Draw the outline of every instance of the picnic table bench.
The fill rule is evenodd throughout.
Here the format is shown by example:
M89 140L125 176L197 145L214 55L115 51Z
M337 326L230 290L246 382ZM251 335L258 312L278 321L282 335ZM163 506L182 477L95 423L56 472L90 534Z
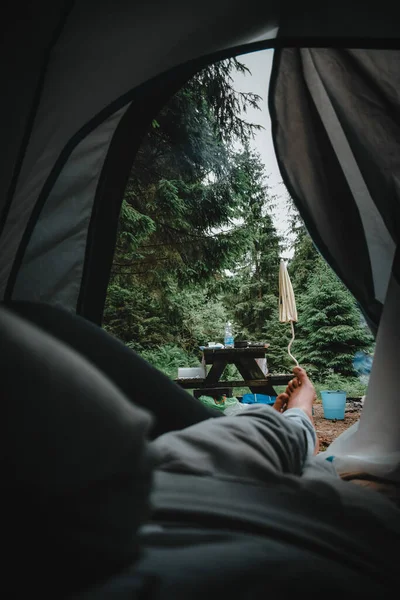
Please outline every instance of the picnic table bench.
M204 378L179 378L174 381L185 389L193 389L193 396L207 395L216 398L224 394L230 397L234 388L241 387L248 387L252 393L276 396L273 385L286 385L294 375L284 373L284 374L265 375L256 360L266 357L268 345L263 347L229 348L207 348L203 350L203 363L212 366ZM219 381L228 364L234 364L244 380L226 381Z

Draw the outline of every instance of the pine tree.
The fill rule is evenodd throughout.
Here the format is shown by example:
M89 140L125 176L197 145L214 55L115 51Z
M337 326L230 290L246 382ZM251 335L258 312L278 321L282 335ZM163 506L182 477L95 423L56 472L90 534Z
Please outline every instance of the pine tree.
M236 328L236 338L254 341L265 341L271 344L268 353L268 364L270 372L283 372L289 367L290 361L286 350L289 336L288 330L279 324L278 313L278 296L279 266L281 250L281 242L272 219L272 211L274 203L265 173L265 168L258 154L252 151L245 145L243 150L236 158L237 171L236 176L241 185L242 200L238 214L241 220L241 229L244 236L242 243L242 253L233 270L234 274L230 281L225 280L228 288L225 298Z
M258 107L259 97L251 93L242 93L234 91L232 74L236 71L247 72L246 67L235 58L211 65L191 79L178 93L174 95L153 121L138 152L125 193L124 204L125 210L121 212L120 229L112 275L132 275L149 289L163 288L166 280L178 281L183 287L192 282L206 283L210 275L227 267L232 254L240 248L240 234L229 235L241 199L240 184L234 171L233 142L246 143L260 126L249 123L241 117L247 107ZM146 228L147 236L124 236L124 229L132 223Z
M310 279L307 291L300 297L299 308L298 340L294 344L293 351L301 363L312 372L322 377L331 372L347 376L355 375L353 368L353 361L356 351L369 349L373 343L373 339L365 324L353 298L323 259L319 258L315 270Z
M288 247L294 251L294 255L289 264L288 269L295 293L300 294L305 292L308 286L308 282L315 270L318 264L320 256L294 204L292 199L288 196L287 204L289 219L289 228L288 237L293 241Z
M192 78L168 103L153 121L137 154L122 204L116 248L103 322L108 330L138 350L176 343L187 350L215 338L218 332L223 336L223 324L226 318L225 309L219 302L218 282L224 280L224 270L233 266L245 247L245 235L236 222L244 197L246 163L235 161L234 143L245 144L259 127L242 119L246 106L258 107L259 98L256 94L236 92L233 87L233 72L248 70L239 61L233 59L212 65Z

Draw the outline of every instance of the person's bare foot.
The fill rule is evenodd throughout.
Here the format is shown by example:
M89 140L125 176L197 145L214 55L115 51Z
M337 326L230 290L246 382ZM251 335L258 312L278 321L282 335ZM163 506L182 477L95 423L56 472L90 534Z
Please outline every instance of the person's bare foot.
M292 370L295 376L288 384L285 393L281 394L278 396L274 405L274 409L281 413L290 408L300 408L305 412L314 426L312 415L312 409L316 396L315 388L309 379L305 370L300 367L296 367ZM318 437L315 452L317 454L319 447Z
M281 413L287 410L290 397L301 384L300 380L295 376L288 384L285 392L278 395L275 402L273 406L274 409ZM293 371L295 375L297 375L295 370L297 366ZM300 370L303 371L305 374L305 370Z
M302 408L312 422L312 409L316 396L315 388L308 377L306 371L300 367L295 367L293 371L295 378L290 381L287 387L286 392L289 397L287 408Z

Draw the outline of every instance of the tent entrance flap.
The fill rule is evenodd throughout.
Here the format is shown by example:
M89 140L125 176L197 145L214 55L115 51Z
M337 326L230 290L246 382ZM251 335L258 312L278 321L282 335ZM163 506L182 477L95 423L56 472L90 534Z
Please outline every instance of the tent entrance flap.
M381 50L348 50L332 48L291 48L276 51L271 82L269 100L276 154L284 180L318 248L361 305L369 321L377 329L389 280L394 253L399 238L400 208L400 159L398 147L400 136L399 104L400 72L398 68L400 52Z

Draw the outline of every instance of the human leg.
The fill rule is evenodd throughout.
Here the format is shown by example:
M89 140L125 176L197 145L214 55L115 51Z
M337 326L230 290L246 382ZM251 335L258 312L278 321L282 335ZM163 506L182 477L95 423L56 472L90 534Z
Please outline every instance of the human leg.
M300 375L303 383L303 387L300 394L300 386L291 385L287 392L279 397L274 410L267 406L254 406L236 416L226 417L218 422L211 420L193 426L185 430L164 435L154 442L162 459L159 469L184 473L211 475L218 477L234 477L266 481L270 477L285 473L300 475L306 462L315 451L316 445L316 434L310 418L315 391L302 369ZM284 414L279 414L278 405L286 407Z

